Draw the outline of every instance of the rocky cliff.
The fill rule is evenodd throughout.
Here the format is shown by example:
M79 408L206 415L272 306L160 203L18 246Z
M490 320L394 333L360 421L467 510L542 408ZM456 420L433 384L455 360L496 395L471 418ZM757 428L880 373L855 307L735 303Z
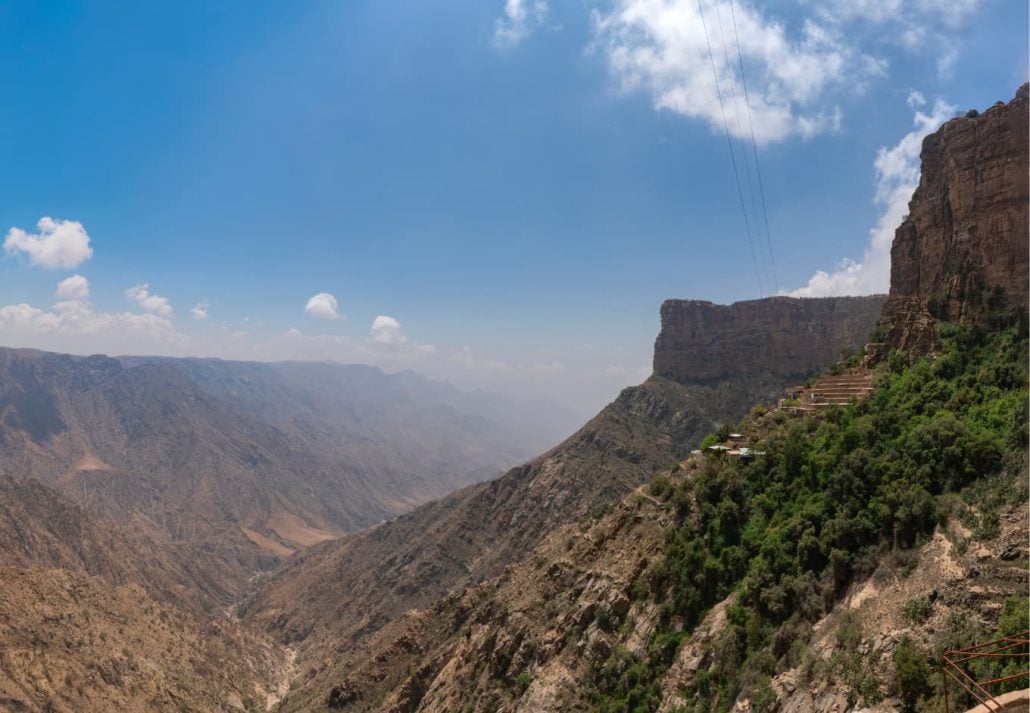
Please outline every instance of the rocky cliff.
M778 297L720 305L696 300L667 300L661 307L661 331L656 341L654 355L654 373L684 384L703 383L731 378L753 378L759 373L778 377L785 382L808 375L835 362L843 350L858 350L864 345L880 314L885 298L881 294L872 296L805 299Z
M476 485L368 531L302 553L274 575L242 609L245 619L297 646L304 661L297 689L281 705L284 712L318 710L380 637L379 630L393 630L408 610L432 608L450 592L462 591L502 574L509 565L521 561L555 530L600 511L683 457L720 423L736 423L754 404L771 401L792 381L816 370L820 364L800 354L806 349L792 344L817 342L831 364L841 350L862 345L876 321L883 297L826 300L768 299L724 307L702 302L669 301L663 306L662 355L656 358L656 373L641 385L628 388L573 436L549 452L491 482ZM701 376L674 378L721 359L724 370L707 369ZM693 311L706 315L694 324L676 319ZM770 313L778 316L763 327L761 320Z
M909 215L897 230L891 253L891 288L884 315L891 345L919 352L933 350L936 320L980 324L992 310L1026 309L1028 297L1028 220L1030 144L1028 137L1028 85L1023 85L1008 104L999 103L982 113L970 112L964 117L951 120L924 140L921 153L922 177L909 205Z
M693 455L634 493L636 486L684 454L707 422L741 413L775 387L832 364L842 349L860 348L879 316L884 296L815 300L771 299L720 306L705 302L666 301L650 380L624 393L563 445L490 483L478 485L340 543L326 543L293 559L242 609L246 619L296 644L304 662L280 712L322 710L415 712L446 711L728 710L841 711L860 701L871 710L896 710L902 705L891 652L909 637L906 647L968 645L1001 625L1002 607L1026 600L1025 565L1025 470L1019 449L966 472L970 478L1001 470L955 499L948 529L935 529L938 515L912 520L911 493L933 512L933 499L917 479L932 451L922 445L935 429L955 449L979 452L955 417L975 419L981 395L1005 410L1026 399L1026 374L1008 379L1001 397L995 385L919 363L923 378L894 379L882 365L879 398L828 419L754 410L738 427L769 459L733 462ZM888 321L911 299L928 319L982 320L991 306L974 300L981 283L996 306L1023 307L1027 267L1013 234L1024 228L1012 203L987 222L994 228L951 236L945 248L928 239L919 205L898 238L913 263L895 268ZM1024 331L959 351L970 374L982 374L1000 358L1026 365ZM1007 132L1026 128L997 122L1006 106L967 149L984 159ZM975 202L985 216L1012 177L974 177L985 186ZM924 149L924 182L913 203L924 200L935 172L952 170L946 150L932 167ZM909 412L943 412L933 428L912 424ZM943 400L955 385L986 390L970 399ZM920 537L899 540L901 518L918 528ZM991 520L981 506L1005 502L1000 520ZM994 426L1000 439L1016 420L1010 412ZM941 364L958 364L953 344ZM952 123L941 130L944 137L965 125ZM949 285L948 300L931 299Z

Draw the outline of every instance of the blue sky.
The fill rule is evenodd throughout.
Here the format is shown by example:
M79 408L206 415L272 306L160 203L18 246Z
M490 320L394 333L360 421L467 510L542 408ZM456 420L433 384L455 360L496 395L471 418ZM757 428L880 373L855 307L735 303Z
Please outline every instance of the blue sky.
M79 352L196 354L259 359L306 358L369 362L391 369L410 368L463 385L552 398L588 412L647 375L661 300L681 296L727 302L780 291L801 294L869 293L886 287L885 248L911 191L920 138L955 113L1009 99L1027 75L1027 3L997 0L703 1L709 57L695 0L453 0L443 3L378 2L0 3L0 79L4 88L0 149L7 170L0 199L0 344ZM770 231L753 235L761 262L752 261L718 102L722 92L742 182L753 174L751 132L755 131ZM751 223L764 218L743 183ZM743 63L751 101L744 105L738 64Z

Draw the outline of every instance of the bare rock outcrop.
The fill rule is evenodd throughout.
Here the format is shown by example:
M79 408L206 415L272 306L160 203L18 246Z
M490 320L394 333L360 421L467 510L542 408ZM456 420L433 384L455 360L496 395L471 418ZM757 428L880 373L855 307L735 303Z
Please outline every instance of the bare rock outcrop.
M885 298L881 295L858 297L808 298L776 297L724 305L692 300L666 300L661 309L662 328L655 345L654 373L681 383L701 383L737 377L753 379L758 372L788 380L808 375L836 361L842 350L858 350L865 344L880 315Z
M891 288L884 310L884 323L890 330L888 341L893 346L917 353L932 352L936 333L936 320L980 324L990 312L1000 309L1026 309L1028 297L1028 221L1030 142L1028 135L1028 85L1023 85L1008 104L999 103L982 113L973 112L948 122L923 140L921 180L909 204L909 215L897 229L891 253Z

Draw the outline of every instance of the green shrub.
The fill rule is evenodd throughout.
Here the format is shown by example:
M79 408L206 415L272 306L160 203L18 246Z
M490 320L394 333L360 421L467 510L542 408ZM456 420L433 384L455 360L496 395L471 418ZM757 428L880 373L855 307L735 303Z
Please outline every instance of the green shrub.
M606 604L601 604L597 606L595 614L595 621L599 629L605 632L612 632L615 627L615 622L610 607Z
M905 620L913 624L921 624L929 618L933 610L933 603L926 597L918 597L907 602L903 607L902 614Z
M664 501L669 499L675 493L675 487L671 480L666 475L658 475L653 478L650 484L649 489L651 495Z
M922 696L930 691L930 670L925 652L909 636L904 636L899 643L893 655L896 685L904 710L909 711L914 711L917 703Z
M528 670L524 670L517 675L514 681L514 690L516 697L521 697L529 687L532 681L532 677Z
M692 711L727 711L742 692L761 689L761 678L787 666L799 666L813 675L834 676L850 687L853 700L872 704L882 695L873 663L857 651L862 635L857 617L846 614L838 631L839 646L828 663L803 656L811 625L833 608L854 579L870 575L887 554L902 577L917 567L917 549L943 518L958 513L980 537L990 535L999 521L974 512L995 513L1012 504L1026 501L1022 454L1011 449L1022 442L1028 414L1026 365L1029 361L1025 321L1000 331L943 325L937 358L911 361L905 352L891 354L872 394L861 402L798 419L761 418L764 459L703 459L691 479L670 486L657 478L651 489L674 502L677 516L667 531L664 558L648 568L633 596L652 596L659 609L656 637L677 634L649 648L640 662L614 655L595 679L595 710L633 713L653 710L656 687L669 664L671 652L717 603L736 591L738 603L729 610L726 631L711 644L709 668L698 673L687 695ZM927 654L909 639L894 656L897 688L909 710L933 697ZM934 637L934 653L984 640L974 623L950 616ZM910 601L902 613L912 622L926 621L933 610L928 599ZM1001 615L1009 629L1027 620L1025 611L1012 604ZM703 446L722 441L729 429L705 439ZM957 492L975 509L964 513ZM744 422L740 431L754 430L757 424Z
M1003 610L999 622L999 628L1002 636L1012 636L1030 630L1030 601L1025 597L1010 597L1005 600Z

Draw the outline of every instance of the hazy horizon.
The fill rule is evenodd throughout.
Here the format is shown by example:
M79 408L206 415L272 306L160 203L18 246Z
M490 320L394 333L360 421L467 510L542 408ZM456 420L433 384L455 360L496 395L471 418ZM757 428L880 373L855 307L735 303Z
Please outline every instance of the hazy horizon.
M0 146L16 170L0 203L0 344L62 351L275 360L326 360L412 370L459 386L556 401L587 415L648 376L661 301L686 297L724 303L774 294L813 295L868 294L887 290L890 240L917 182L920 139L951 117L1009 99L1027 76L1026 7L1003 2L711 3L702 24L696 2L615 0L584 6L509 0L426 9L397 3L293 5L253 11L250 6L62 9L30 5L4 10L0 67L11 102Z

